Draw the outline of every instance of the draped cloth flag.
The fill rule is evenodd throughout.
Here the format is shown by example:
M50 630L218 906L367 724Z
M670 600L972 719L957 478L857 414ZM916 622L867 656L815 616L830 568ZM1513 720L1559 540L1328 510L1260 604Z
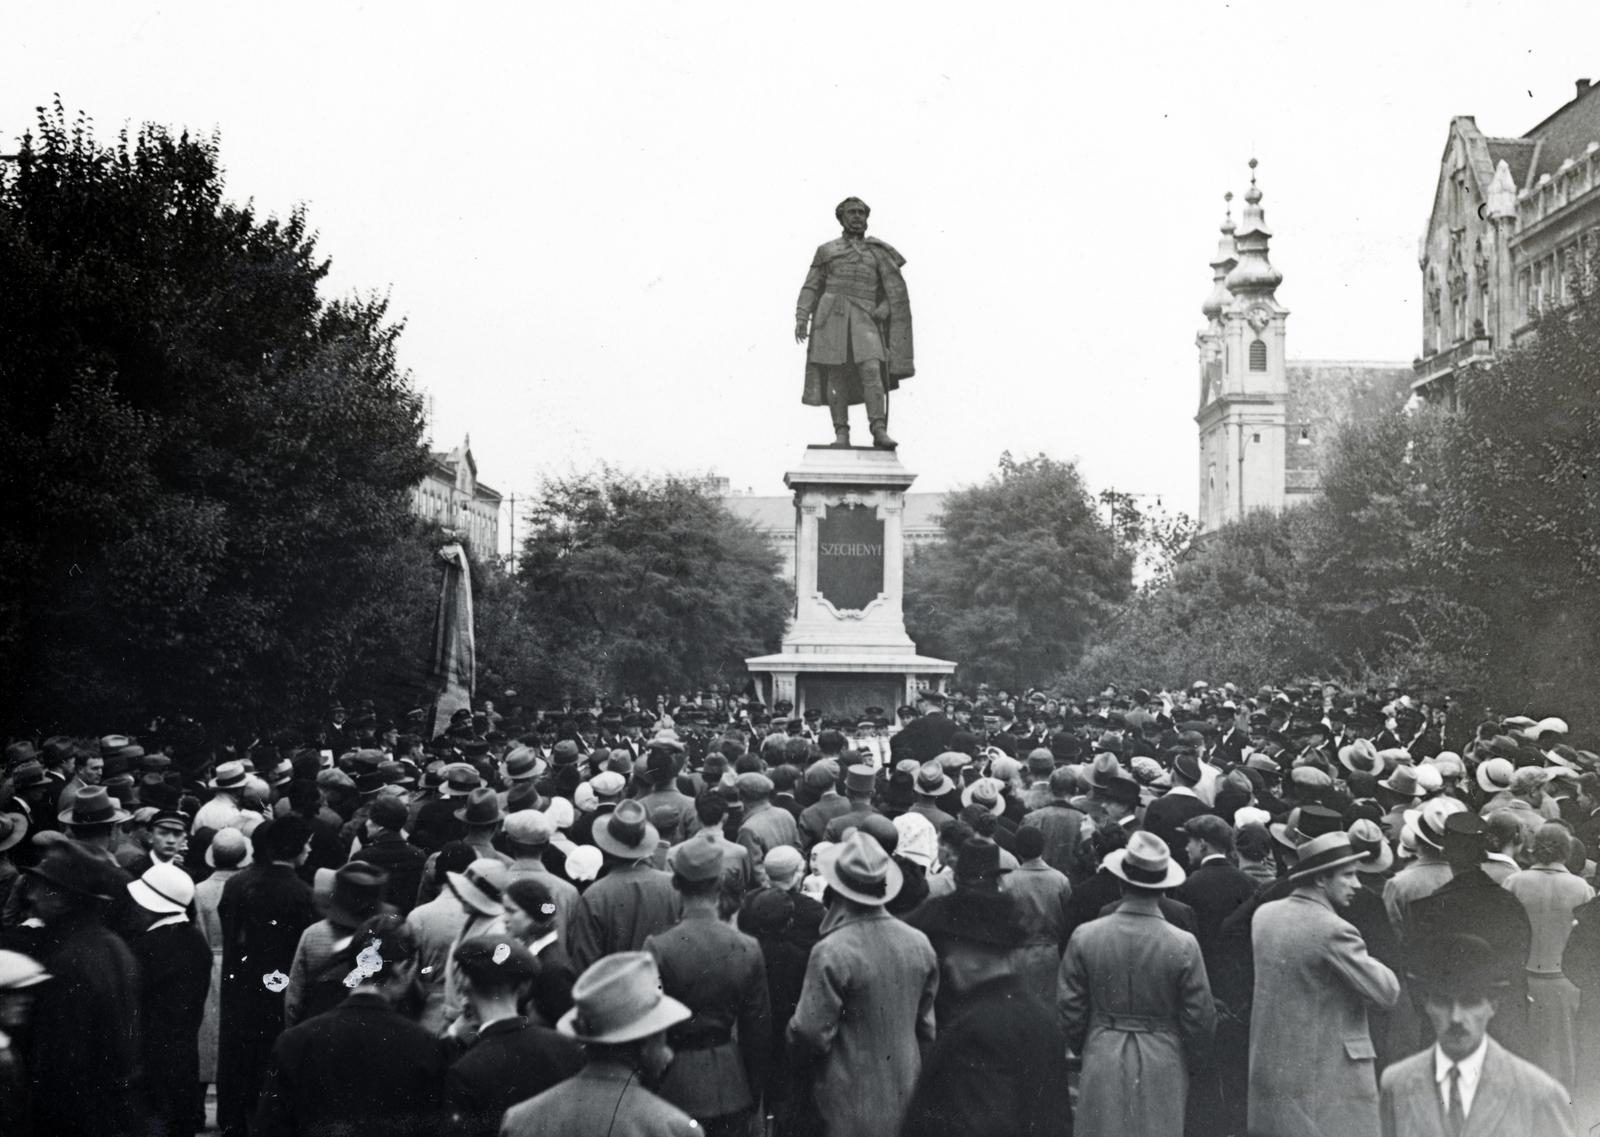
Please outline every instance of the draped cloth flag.
M446 564L434 626L434 643L430 676L436 691L432 733L436 737L448 728L452 714L459 709L470 709L475 686L475 651L470 570L464 548L458 542L439 549L439 556Z

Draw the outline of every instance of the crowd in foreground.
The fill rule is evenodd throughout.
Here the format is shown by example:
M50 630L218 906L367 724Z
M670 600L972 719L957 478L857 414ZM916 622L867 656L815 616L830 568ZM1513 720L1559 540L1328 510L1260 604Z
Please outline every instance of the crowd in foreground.
M7 747L0 791L0 1112L7 1135L193 1135L205 1125L208 1084L223 1134L808 1135L1073 1134L1088 1137L1364 1137L1369 1135L1570 1134L1600 1118L1600 923L1591 853L1600 841L1600 757L1572 745L1561 719L1493 718L1452 737L1449 716L1396 690L1350 694L1329 686L1240 692L1199 683L1185 690L1070 700L982 691L839 720L709 696L521 715L460 711L431 742L358 706L313 730L219 751L178 736L20 739Z

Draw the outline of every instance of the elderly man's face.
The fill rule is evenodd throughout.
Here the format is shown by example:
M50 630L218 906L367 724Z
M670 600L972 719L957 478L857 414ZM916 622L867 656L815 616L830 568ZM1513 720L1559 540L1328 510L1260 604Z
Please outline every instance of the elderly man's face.
M844 231L852 236L862 236L866 230L868 218L868 211L866 206L858 202L851 202L841 210L840 218Z

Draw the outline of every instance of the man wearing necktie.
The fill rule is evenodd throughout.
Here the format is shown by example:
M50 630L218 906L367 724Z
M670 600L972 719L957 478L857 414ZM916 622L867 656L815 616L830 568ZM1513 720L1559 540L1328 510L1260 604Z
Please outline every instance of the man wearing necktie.
M1502 1134L1537 1134L1541 1137L1576 1137L1576 1123L1568 1091L1538 1067L1510 1053L1486 1033L1508 984L1487 941L1473 935L1453 935L1437 943L1427 974L1409 976L1420 993L1437 1041L1434 1045L1388 1068L1382 1075L1380 1106L1383 1137L1490 1137Z

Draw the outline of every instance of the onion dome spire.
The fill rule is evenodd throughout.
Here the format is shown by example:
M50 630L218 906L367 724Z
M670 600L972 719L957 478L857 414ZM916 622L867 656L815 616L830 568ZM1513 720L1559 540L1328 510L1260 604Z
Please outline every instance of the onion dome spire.
M1225 275L1226 288L1233 294L1270 298L1282 279L1282 274L1271 265L1268 254L1271 232L1266 224L1260 203L1262 195L1256 183L1257 160L1253 158L1249 161L1251 184L1246 194L1241 223L1235 237L1239 258L1238 263Z
M1231 298L1225 283L1226 274L1237 264L1234 223L1231 214L1232 192L1228 191L1224 194L1225 206L1225 219L1221 226L1216 254L1209 264L1213 270L1213 288L1200 310L1211 321L1219 320L1223 310Z

